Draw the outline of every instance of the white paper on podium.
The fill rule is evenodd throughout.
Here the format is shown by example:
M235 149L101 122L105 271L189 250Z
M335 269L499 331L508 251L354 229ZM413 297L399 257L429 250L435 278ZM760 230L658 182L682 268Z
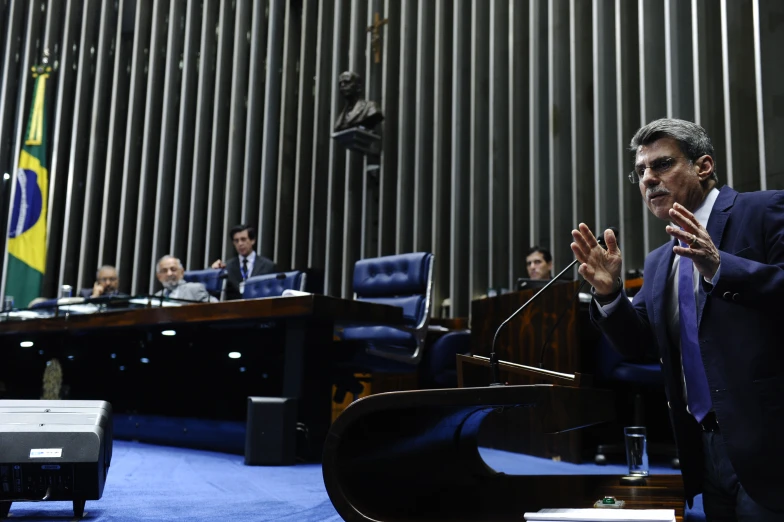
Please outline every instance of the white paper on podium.
M157 297L153 297L151 298L134 298L127 301L132 304L149 305L153 307L178 307L183 305L183 302L169 301L164 298L163 300Z
M675 522L675 511L671 509L637 509L589 508L585 509L544 509L537 512L529 512L524 514L525 520L533 522L577 521L586 522L635 522L639 521L658 522Z
M284 289L281 295L283 297L289 297L300 296L311 295L311 293L290 289Z
M0 318L9 317L7 318L22 319L38 319L47 317L52 314L47 310L43 309L38 311L34 310L21 310L5 312L0 312Z
M99 309L96 305L87 303L89 304L76 304L60 306L58 307L61 312L69 312L81 314L91 314L95 313L99 311Z

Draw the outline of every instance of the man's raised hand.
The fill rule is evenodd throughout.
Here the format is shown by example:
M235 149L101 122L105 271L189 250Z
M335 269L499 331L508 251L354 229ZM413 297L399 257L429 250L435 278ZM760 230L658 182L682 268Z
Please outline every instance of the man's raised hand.
M604 237L607 246L606 250L601 246L591 230L586 224L580 223L577 229L571 231L574 241L570 246L579 263L578 273L586 279L594 288L596 293L600 295L607 295L617 290L617 282L621 274L622 262L621 253L613 231L609 229L605 230Z

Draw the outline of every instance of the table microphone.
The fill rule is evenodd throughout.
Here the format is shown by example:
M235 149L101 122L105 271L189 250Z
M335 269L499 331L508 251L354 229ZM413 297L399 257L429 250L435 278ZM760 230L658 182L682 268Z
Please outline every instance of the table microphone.
M538 298L538 296L553 284L576 264L579 262L576 258L571 262L562 271L553 278L527 301L500 324L494 335L491 347L491 353L489 359L492 375L492 381L490 386L503 386L504 384L500 378L500 367L498 357L495 348L498 336L502 328ZM606 251L607 246L603 237L601 237L596 240Z

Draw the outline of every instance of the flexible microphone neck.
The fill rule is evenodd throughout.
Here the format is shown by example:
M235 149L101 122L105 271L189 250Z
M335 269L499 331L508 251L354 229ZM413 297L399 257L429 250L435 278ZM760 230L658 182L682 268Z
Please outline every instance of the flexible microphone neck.
M496 343L501 329L533 302L537 299L538 296L553 284L576 264L579 262L575 259L545 285L520 307L506 319L499 326L494 335L491 347L490 361L490 365L492 373L492 381L490 386L503 386L504 384L500 378L500 366L496 350Z

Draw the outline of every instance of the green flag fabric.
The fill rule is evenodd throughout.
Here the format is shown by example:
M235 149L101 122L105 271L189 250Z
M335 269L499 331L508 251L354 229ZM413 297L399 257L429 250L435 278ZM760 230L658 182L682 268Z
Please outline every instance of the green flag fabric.
M46 152L45 91L49 68L35 67L32 72L35 79L34 91L27 128L16 174L16 186L8 235L8 259L5 296L13 296L16 308L25 308L34 298L39 297L46 263L46 230L48 183Z

